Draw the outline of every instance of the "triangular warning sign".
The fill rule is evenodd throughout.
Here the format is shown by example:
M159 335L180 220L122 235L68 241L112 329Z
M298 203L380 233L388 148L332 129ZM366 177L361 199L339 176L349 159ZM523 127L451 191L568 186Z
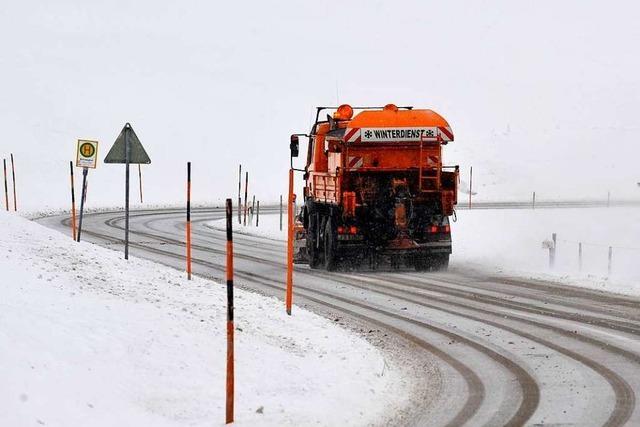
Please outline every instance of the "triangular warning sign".
M125 142L125 136L128 140L130 148L129 163L134 164L150 164L151 161L145 150L133 129L129 123L126 123L104 160L105 163L126 163Z

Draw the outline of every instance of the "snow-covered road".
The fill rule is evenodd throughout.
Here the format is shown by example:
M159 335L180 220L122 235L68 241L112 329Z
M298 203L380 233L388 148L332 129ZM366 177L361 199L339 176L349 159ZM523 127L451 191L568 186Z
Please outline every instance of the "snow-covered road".
M640 425L640 412L636 407L636 396L640 388L640 299L609 294L545 282L494 275L458 267L446 273L423 273L388 271L349 273L329 273L296 266L294 302L358 330L403 364L415 376L417 383L412 402L396 423L415 425L513 425L536 424L611 425ZM132 254L148 258L179 268L184 268L184 212L179 210L136 211L132 216ZM239 286L270 295L283 296L284 268L284 243L253 236L235 235L236 281ZM224 273L224 233L204 226L205 222L224 216L222 209L200 209L194 212L194 272L222 280ZM106 213L86 215L83 234L86 239L121 251L124 219L121 213ZM69 232L64 216L40 219L43 224Z

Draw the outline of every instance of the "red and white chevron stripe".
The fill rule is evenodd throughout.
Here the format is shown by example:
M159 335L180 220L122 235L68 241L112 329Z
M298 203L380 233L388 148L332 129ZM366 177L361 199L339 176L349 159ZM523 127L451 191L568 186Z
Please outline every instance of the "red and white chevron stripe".
M347 128L345 132L344 141L348 143L357 143L361 141L361 135L360 128Z
M358 169L362 167L363 165L363 157L359 156L349 156L348 159L348 168L352 170Z
M439 133L443 141L453 141L454 139L453 133L451 128L449 127L438 127Z

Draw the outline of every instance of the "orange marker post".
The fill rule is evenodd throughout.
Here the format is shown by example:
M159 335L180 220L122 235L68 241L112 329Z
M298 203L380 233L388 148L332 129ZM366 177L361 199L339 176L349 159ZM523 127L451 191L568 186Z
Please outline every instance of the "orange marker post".
M4 171L4 179L5 199L5 206L7 211L9 211L8 193L7 176L7 170L6 159L3 159Z
M16 187L15 172L14 157L12 153L10 154L11 160L12 177L13 195L14 207L14 211L17 211L17 202Z
M241 198L241 185L242 167L240 163L239 167L238 184L238 221L241 226L242 222L242 218L241 205L242 207Z
M226 199L226 231L227 235L226 250L227 254L226 265L227 293L227 359L226 366L227 370L226 383L226 424L234 422L234 312L233 289L233 263L232 220L233 212L231 199Z
M72 204L71 217L71 223L73 240L76 241L76 212L75 197L74 180L73 161L70 161L70 171L71 193L71 200Z
M286 293L286 311L288 315L291 315L292 309L293 278L293 234L294 218L293 207L294 199L293 192L294 172L292 168L289 171L289 183L288 206L288 224L287 255Z
M187 272L188 280L191 280L192 273L191 250L191 162L187 162L187 211L186 234L186 252Z

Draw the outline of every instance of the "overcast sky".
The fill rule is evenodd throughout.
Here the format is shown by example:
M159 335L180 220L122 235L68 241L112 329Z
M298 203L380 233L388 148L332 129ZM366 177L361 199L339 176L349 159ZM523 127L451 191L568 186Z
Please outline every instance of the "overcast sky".
M131 2L43 1L4 1L0 6L0 154L16 153L21 201L27 206L66 206L68 197L68 161L74 157L75 141L78 137L99 139L101 160L125 123L130 121L154 162L143 170L148 203L174 203L183 201L185 161L193 161L195 200L206 201L237 195L237 163L250 171L250 192L265 200L275 200L286 188L289 133L308 131L314 106L339 103L412 105L436 110L450 122L457 140L447 147L447 163L460 164L466 175L472 166L480 198L527 198L534 189L543 197L605 197L608 188L616 195L639 197L638 141L640 104L640 24L640 7L634 2L596 1L476 2L378 1L356 2L164 2L155 0ZM124 167L101 164L90 176L90 206L122 203Z

